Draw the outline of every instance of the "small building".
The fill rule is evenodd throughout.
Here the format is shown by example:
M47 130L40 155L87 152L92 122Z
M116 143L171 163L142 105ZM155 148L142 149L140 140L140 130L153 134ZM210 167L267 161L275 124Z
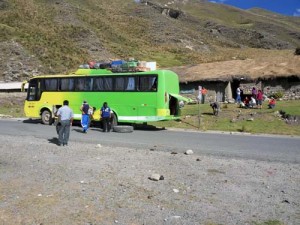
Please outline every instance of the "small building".
M262 90L264 94L268 96L277 93L282 93L284 99L300 99L300 56L292 55L287 57L274 57L253 59L237 60L209 63L191 66L187 66L171 68L174 71L179 75L181 94L186 95L192 99L196 99L199 86L205 87L208 91L206 98L206 101L217 101L221 102L228 101L234 101L237 87L240 85L244 96L251 95L251 91L253 87Z

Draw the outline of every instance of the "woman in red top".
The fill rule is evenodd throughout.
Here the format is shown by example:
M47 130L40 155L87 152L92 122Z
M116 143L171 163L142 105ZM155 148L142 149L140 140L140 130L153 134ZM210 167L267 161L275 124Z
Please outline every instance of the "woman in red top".
M258 90L257 97L257 104L258 108L262 109L263 94L261 90Z

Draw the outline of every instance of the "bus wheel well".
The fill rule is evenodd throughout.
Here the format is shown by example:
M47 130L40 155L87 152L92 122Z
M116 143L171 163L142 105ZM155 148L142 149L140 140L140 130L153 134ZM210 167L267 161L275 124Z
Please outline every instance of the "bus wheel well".
M47 108L42 108L40 113L42 121L43 124L47 125L51 125L53 122L53 120L51 111Z

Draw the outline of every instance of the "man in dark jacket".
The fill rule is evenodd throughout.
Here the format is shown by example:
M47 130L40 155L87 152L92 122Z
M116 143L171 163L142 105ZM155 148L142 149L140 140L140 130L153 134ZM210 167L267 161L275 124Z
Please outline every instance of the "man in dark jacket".
M90 108L88 103L86 102L88 101L84 101L80 109L82 113L81 124L83 129L83 133L87 133L88 128L89 124L90 117L89 112L89 108Z
M104 102L102 107L101 108L100 113L101 111L101 118L103 126L103 132L109 132L110 130L110 122L111 114L111 110L108 106L107 102Z

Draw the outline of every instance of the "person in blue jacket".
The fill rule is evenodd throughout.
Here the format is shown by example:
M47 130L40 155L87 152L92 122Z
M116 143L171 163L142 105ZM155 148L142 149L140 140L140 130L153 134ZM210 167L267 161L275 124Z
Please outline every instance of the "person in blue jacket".
M111 110L108 105L107 102L104 102L102 107L101 108L100 113L101 111L101 118L103 126L103 132L109 132L110 130L110 122L111 114Z
M80 109L82 113L81 124L83 129L83 133L87 133L87 131L89 126L89 122L90 118L89 111L90 106L89 105L87 102L88 101L83 101L83 103L81 107L80 108Z

